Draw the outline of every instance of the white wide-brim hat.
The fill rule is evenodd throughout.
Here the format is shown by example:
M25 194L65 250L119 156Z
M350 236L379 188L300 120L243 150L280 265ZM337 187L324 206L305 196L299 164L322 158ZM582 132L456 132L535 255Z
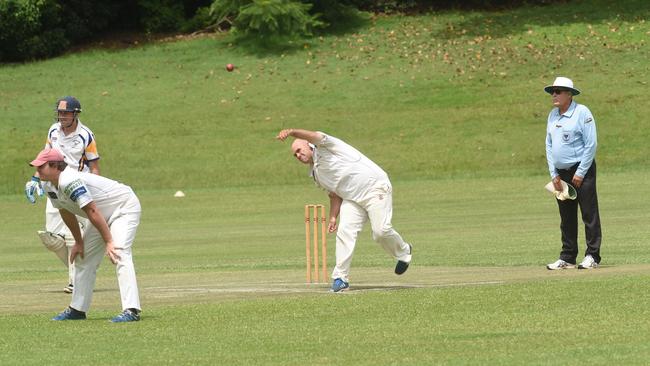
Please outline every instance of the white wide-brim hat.
M557 199L563 201L567 199L574 200L577 198L577 192L575 188L571 185L565 182L566 181L561 181L561 184L564 190L560 191L556 191L553 183L551 180L544 188L553 194L554 194Z
M573 85L573 81L571 79L564 77L557 77L553 83L552 85L549 85L544 88L544 91L550 94L551 94L553 89L557 87L560 87L570 89L573 95L577 95L580 94L580 90L576 89Z

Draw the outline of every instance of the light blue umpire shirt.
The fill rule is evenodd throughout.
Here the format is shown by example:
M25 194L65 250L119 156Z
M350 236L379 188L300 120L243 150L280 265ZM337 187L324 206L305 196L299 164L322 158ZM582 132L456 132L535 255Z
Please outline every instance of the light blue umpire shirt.
M597 149L597 137L595 121L589 109L585 106L572 101L567 111L560 115L559 108L554 108L549 114L547 123L546 150L547 161L551 178L555 178L558 174L557 169L567 169L580 162L576 175L584 177L591 166Z

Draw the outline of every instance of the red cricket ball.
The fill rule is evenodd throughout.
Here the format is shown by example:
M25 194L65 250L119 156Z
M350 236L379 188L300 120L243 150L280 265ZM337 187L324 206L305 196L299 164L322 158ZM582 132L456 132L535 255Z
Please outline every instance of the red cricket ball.
M229 63L229 64L226 65L226 70L230 72L234 70L235 66L234 65Z

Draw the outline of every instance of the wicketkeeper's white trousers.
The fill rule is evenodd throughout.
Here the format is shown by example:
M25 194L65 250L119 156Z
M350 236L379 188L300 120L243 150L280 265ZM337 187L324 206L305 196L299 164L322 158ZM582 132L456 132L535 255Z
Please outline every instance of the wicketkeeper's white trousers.
M362 229L365 222L369 220L371 225L373 239L389 254L395 259L410 263L411 259L409 244L404 241L398 232L394 230L391 223L392 217L392 188L388 185L381 185L368 192L367 198L359 202L344 200L341 205L336 241L336 265L332 273L332 279L340 278L347 282L356 241L359 233Z
M113 239L116 251L120 258L116 266L116 271L123 309L133 308L141 310L135 270L132 257L132 246L140 220L141 212L140 204L134 193L127 203L115 212L108 222ZM93 225L89 224L84 233L84 260L78 256L75 260L76 266L74 288L70 306L77 310L87 312L90 307L96 279L96 272L105 254L105 243L100 234Z

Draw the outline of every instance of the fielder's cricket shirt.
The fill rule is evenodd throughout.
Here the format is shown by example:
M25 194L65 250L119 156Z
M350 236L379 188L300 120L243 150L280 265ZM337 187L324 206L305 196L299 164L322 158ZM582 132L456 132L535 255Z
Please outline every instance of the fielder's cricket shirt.
M135 194L129 186L123 184L105 177L85 172L78 172L69 167L60 173L58 189L50 182L44 182L43 187L55 208L64 209L76 215L87 218L86 212L81 209L91 202L95 202L96 206L104 218L109 222L114 213L119 209L121 213L128 213L128 209L134 212L139 212L141 208L130 205L125 206Z

